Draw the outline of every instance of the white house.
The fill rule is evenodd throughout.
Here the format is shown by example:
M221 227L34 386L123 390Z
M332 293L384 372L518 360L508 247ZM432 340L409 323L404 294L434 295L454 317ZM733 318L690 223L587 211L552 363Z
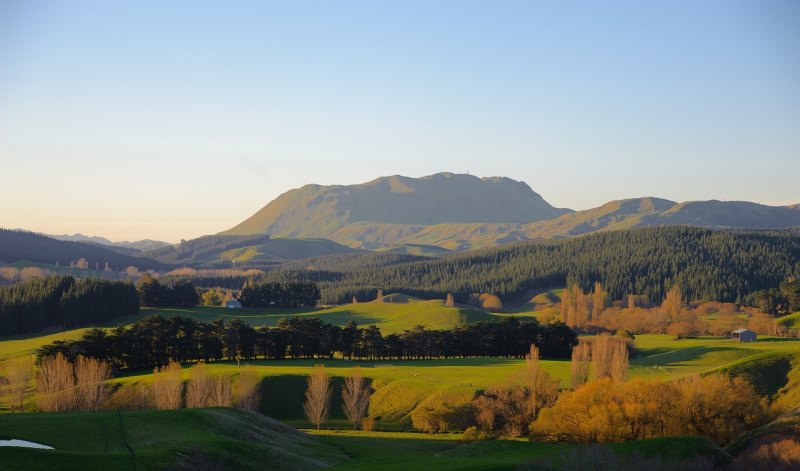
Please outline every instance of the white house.
M225 307L229 309L238 309L242 308L242 306L240 302L236 299L230 299L225 302Z

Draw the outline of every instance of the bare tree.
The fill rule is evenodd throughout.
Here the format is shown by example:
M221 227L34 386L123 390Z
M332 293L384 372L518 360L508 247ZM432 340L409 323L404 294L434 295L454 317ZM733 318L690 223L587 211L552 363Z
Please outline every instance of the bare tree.
M363 377L361 371L360 366L355 366L351 376L345 378L342 394L343 409L347 418L353 424L354 430L366 415L369 407L369 398L370 394L367 382Z
M75 382L73 365L59 352L56 356L42 357L36 380L36 388L38 395L38 406L43 411L51 411L56 412L72 410L75 406Z
M307 381L307 389L305 395L306 400L304 406L304 412L309 421L315 425L319 429L322 423L327 419L329 412L329 406L331 397L330 378L325 369L324 365L315 365L312 372Z
M186 408L202 408L208 405L212 387L210 378L208 376L204 362L199 362L189 369L189 379L186 385Z
M586 383L589 379L590 361L590 350L591 348L588 342L581 342L573 348L571 363L571 373L572 387L576 388Z
M594 368L594 375L596 379L602 378L611 377L611 368L613 352L611 344L612 340L609 334L604 333L595 337L592 343L591 351L592 361Z
M4 367L6 378L9 384L10 408L12 412L21 412L30 381L33 376L33 356L21 357L9 360L4 363Z
M261 401L261 382L254 367L250 366L245 366L240 371L236 387L236 406L242 410L256 411L259 409Z
M211 379L211 394L209 400L208 405L212 407L231 407L231 381L229 377L224 375L220 375Z
M106 399L108 391L106 381L111 378L111 370L110 365L106 362L91 358L79 356L76 361L74 366L77 389L77 409L87 411L96 411L102 402Z
M156 408L160 410L177 409L181 408L183 391L182 371L181 366L172 360L167 366L160 368L156 368L153 375L152 392L153 398Z
M610 376L614 381L621 382L625 380L629 366L629 357L626 343L623 341L617 341L613 344L610 371Z
M539 360L539 349L535 344L531 344L529 353L526 355L526 359L524 380L527 391L527 395L529 403L527 415L530 422L534 420L541 408L550 406L555 402L558 392L558 382L552 378L549 374L540 367Z

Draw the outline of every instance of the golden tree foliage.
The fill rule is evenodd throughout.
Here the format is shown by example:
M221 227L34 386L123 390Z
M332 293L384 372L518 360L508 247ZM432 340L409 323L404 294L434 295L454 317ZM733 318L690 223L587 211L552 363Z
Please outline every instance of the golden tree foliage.
M168 365L154 370L153 380L151 389L154 404L158 410L180 409L183 397L183 391L182 370L180 365L172 360Z
M661 382L638 379L620 383L607 378L591 381L573 391L563 392L552 408L543 409L532 428L534 436L540 439L576 443L606 443L678 435L703 435L720 444L725 444L742 431L757 425L763 420L764 414L760 401L752 387L742 379L711 375L673 382Z
M211 387L207 405L210 407L230 407L232 403L232 396L231 381L228 376L220 375L211 378L210 383Z
M661 305L662 311L667 314L672 321L676 322L680 320L680 316L682 305L682 300L680 288L678 285L674 285L667 293Z
M57 412L73 410L76 405L76 392L73 365L59 352L56 356L43 357L40 362L40 366L36 379L36 389L38 396L38 405L40 410L47 412Z
M304 412L309 421L319 429L322 423L326 421L329 414L330 401L331 397L330 378L325 369L324 365L315 365L312 372L307 381L307 389L305 395Z

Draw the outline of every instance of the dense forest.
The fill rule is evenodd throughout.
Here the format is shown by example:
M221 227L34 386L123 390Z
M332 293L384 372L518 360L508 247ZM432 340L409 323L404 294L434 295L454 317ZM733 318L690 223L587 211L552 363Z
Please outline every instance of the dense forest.
M272 282L248 282L240 291L238 299L244 307L314 307L320 298L320 292L318 287L315 283L294 281L282 283Z
M295 317L281 320L275 328L263 327L256 329L238 319L226 322L222 319L208 323L181 316L166 318L155 314L144 318L127 327L119 327L108 333L101 329L90 329L77 341L57 341L38 350L39 358L60 353L72 360L80 355L108 361L117 368L141 369L164 365L171 361L182 363L201 360L206 361L299 358L332 358L336 352L349 359L419 359L465 357L523 357L535 343L544 357L569 358L577 340L576 333L562 323L540 325L535 321L521 322L515 318L505 318L498 322L482 322L463 326L453 330L428 330L421 326L410 331L383 336L378 327L359 328L353 321L343 327L325 323L318 318Z
M68 328L93 322L99 322L123 316L137 314L139 304L136 290L130 282L118 282L94 279L77 279L67 276L52 276L41 278L36 278L8 287L0 287L0 335L12 335L37 332L48 326L55 325Z
M442 298L453 292L457 301L465 302L471 293L493 293L505 300L517 298L528 290L561 287L573 281L588 292L595 281L600 281L612 299L622 299L628 294L642 294L657 303L672 285L681 285L685 299L743 302L754 292L779 286L786 277L800 275L800 234L796 231L749 231L715 230L686 227L657 227L599 233L568 239L521 243L493 249L466 252L435 259L403 260L404 255L383 254L332 256L285 264L260 276L265 282L314 281L320 285L322 303L344 303L356 296L361 299L372 299L380 288L385 292L401 292L427 298Z
M129 256L106 247L94 244L59 240L30 232L0 229L0 261L12 263L19 261L27 261L52 265L68 266L72 263L84 259L87 268L103 269L107 266L113 271L123 271L131 265L143 270L158 269L162 268L162 264L149 258Z

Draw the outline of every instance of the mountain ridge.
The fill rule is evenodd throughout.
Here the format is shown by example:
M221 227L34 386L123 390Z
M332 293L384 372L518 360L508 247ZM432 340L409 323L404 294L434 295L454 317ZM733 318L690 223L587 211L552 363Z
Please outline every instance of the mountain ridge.
M788 206L768 206L750 202L713 200L677 202L650 196L610 201L597 207L579 211L555 208L525 183L505 177L479 177L463 174L440 173L420 178L393 175L354 185L307 185L284 193L242 223L219 234L226 235L245 235L263 233L285 237L326 238L351 247L370 250L395 250L399 247L424 246L456 251L497 246L518 241L570 237L594 232L651 226L682 225L711 228L772 229L800 226L800 204Z

